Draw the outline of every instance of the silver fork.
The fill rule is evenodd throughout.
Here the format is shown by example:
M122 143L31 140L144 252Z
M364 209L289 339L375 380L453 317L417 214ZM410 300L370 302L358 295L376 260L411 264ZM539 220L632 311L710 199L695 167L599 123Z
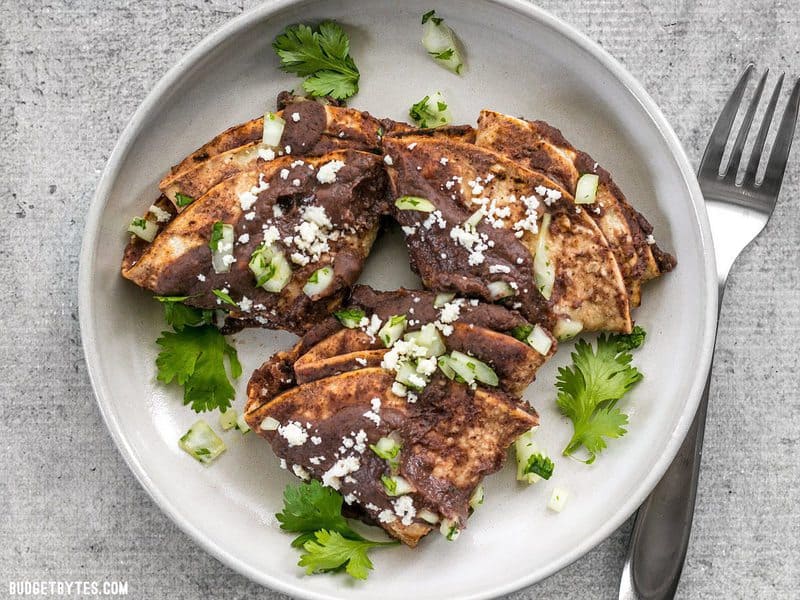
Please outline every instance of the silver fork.
M728 274L737 256L763 229L775 208L793 140L800 101L800 79L796 80L777 132L762 181L757 183L756 178L770 126L785 76L780 76L768 104L741 182L736 181L746 140L767 79L768 70L760 79L735 139L727 166L722 164L723 156L748 83L754 69L752 62L745 69L717 121L698 170L698 178L709 216L716 255L720 306ZM674 598L687 552L693 517L708 401L710 372L695 419L675 459L659 483L637 513L620 584L619 600L651 600Z

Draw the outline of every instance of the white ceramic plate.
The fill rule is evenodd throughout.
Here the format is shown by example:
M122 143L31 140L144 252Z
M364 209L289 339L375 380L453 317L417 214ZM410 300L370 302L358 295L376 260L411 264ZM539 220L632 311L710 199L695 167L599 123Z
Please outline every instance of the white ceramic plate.
M465 42L468 69L462 78L448 73L428 59L420 44L419 16L433 5L426 1L309 0L272 2L238 18L200 44L167 73L135 114L111 156L90 211L81 259L80 308L83 339L88 367L104 418L127 463L160 507L203 547L234 569L272 588L304 598L488 598L528 585L563 567L603 540L636 509L671 461L695 411L710 358L716 311L713 256L707 220L693 172L672 130L639 84L600 48L558 20L522 1L509 0L436 1L435 6ZM647 287L636 320L648 330L647 343L634 360L647 377L621 406L632 415L628 436L613 442L592 467L559 457L572 429L554 406L555 367L570 362L567 346L544 368L526 396L541 413L540 443L558 460L554 479L528 488L518 487L510 467L488 479L486 501L455 544L433 534L416 549L398 548L374 552L375 571L367 582L352 582L342 575L306 577L296 565L298 555L274 520L284 486L294 478L280 469L267 444L255 435L224 434L229 451L206 469L179 449L176 440L198 416L181 404L179 389L155 382L155 340L164 326L159 305L118 275L127 222L157 197L157 182L168 167L221 130L263 112L280 90L298 87L299 79L280 72L270 42L287 24L336 18L350 32L353 54L361 70L361 91L350 103L380 116L404 119L409 106L430 91L442 90L457 122L473 123L482 107L549 121L608 168L631 201L654 223L660 243L679 257L678 270ZM399 235L389 234L379 241L361 281L384 289L415 285ZM275 351L292 343L290 334L258 330L234 336L245 368L236 408L241 408L248 373ZM544 507L554 485L572 492L564 513L554 514Z

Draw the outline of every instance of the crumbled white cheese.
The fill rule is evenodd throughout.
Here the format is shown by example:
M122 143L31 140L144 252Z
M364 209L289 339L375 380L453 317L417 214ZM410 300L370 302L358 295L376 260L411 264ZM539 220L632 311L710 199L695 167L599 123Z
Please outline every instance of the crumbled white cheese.
M493 274L500 273L510 273L511 269L509 266L505 265L496 264L489 267L489 272Z
M440 312L439 320L445 324L454 322L459 318L461 307L463 300L459 299L456 299L443 305Z
M264 148L262 147L258 149L258 157L265 161L271 161L275 159L276 155L272 148Z
M238 241L241 244L245 244L249 242L250 238L250 237L249 233L244 233L239 236Z
M357 456L349 456L339 460L329 469L323 474L322 479L323 484L337 490L341 487L341 479L351 473L358 471L361 465L360 460Z
M310 438L312 443L315 445L319 445L323 442L322 441L321 437L317 436L313 436Z
M304 445L308 438L308 435L306 431L299 422L290 421L285 425L279 427L277 431L288 443L289 447Z
M292 470L297 477L304 480L308 480L312 477L309 472L301 466L297 464L292 464Z
M405 397L407 393L407 389L404 385L399 382L395 381L392 385L391 390L393 394L399 397Z
M296 178L292 180L292 185L295 187L299 187L301 184L301 182L299 178Z
M650 245L656 244L655 243L655 239L653 235L651 234L649 234L646 238L646 243Z
M280 172L280 178L284 180L287 180L289 176L290 172L288 168L282 168Z
M439 162L443 165L447 165L449 161L448 158L443 156L443 157L440 158Z
M156 219L156 221L160 223L169 221L171 219L171 215L168 211L164 210L159 207L155 205L150 205L149 211Z
M206 277L204 274L200 273L196 276L199 281L204 282L206 281Z
M381 422L381 417L375 411L369 410L362 414L366 418L374 422L376 426L380 426Z
M320 167L317 173L316 177L319 182L325 184L336 182L338 171L344 167L344 161L332 160Z
M253 301L244 295L238 304L241 310L245 312L250 312L253 305Z
M402 525L411 525L416 514L416 510L411 496L405 495L393 500L392 503L396 515L401 518Z
M299 122L301 117L300 116L299 112L293 112L291 116L292 120L295 122Z
M391 166L393 165L393 160L391 156L387 154L387 155L384 156L384 161L386 165Z
M397 517L393 511L388 509L384 509L378 514L378 518L379 522L384 523L391 523L397 520Z

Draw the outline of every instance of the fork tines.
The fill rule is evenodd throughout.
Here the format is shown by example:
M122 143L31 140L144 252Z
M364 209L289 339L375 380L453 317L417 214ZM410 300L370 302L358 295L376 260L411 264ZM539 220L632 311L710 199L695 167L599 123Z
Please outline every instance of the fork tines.
M717 121L700 165L699 176L711 179L721 179L732 185L736 182L744 147L770 71L765 71L759 81L745 113L731 150L727 164L722 165L723 155L746 89L755 67L751 62L740 78ZM756 177L784 79L784 74L780 74L767 106L747 163L740 186L753 189L760 187L759 191L777 196L788 161L800 105L800 77L796 80L775 137L762 182L756 183Z

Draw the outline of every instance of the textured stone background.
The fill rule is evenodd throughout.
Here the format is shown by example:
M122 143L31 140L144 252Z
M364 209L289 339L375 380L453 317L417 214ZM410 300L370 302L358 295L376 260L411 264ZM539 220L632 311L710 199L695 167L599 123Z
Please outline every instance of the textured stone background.
M105 162L126 121L155 82L191 45L256 2L248 0L42 1L0 0L0 271L5 309L0 317L0 366L0 598L8 592L8 579L128 579L135 598L280 597L256 586L204 553L164 516L135 481L107 434L94 401L82 357L77 316L77 262L85 212ZM742 255L731 277L723 309L714 372L712 405L692 545L678 596L685 598L797 598L800 575L800 408L798 346L800 335L800 146L793 155L781 200L767 232ZM599 0L545 0L539 3L597 40L639 78L665 112L694 162L698 161L716 115L742 66L748 61L800 76L800 12L794 1L681 0L618 2ZM510 598L614 598L630 527L628 523L584 558L539 585L514 594Z

